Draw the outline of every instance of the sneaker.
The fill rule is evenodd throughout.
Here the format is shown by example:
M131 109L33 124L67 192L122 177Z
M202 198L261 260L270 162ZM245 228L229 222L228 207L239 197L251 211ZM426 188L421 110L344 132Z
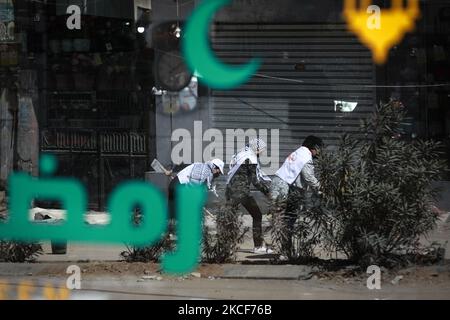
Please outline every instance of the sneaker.
M273 250L269 248L267 248L263 246L261 247L255 247L253 251L256 254L272 254L273 252Z
M177 241L177 236L171 233L169 235L169 240L172 241Z

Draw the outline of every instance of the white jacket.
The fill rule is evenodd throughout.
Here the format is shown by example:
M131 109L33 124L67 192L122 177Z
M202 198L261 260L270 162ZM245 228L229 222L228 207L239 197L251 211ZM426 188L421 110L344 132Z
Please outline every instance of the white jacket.
M311 151L307 148L302 146L290 155L285 161L281 168L276 172L276 176L277 176L290 185L292 185L296 181L305 165L312 162L312 156Z
M272 180L262 172L259 161L257 156L250 148L246 147L246 148L242 149L238 154L234 155L230 163L229 168L227 183L228 184L230 183L234 175L243 163L248 159L250 164L254 164L257 165L256 172L258 181L262 180L267 181Z

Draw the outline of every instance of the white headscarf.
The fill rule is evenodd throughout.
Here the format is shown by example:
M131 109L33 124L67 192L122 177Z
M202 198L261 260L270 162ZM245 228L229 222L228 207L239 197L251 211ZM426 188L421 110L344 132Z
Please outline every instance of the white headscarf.
M248 147L256 154L259 152L257 151L261 151L265 149L266 149L266 143L261 139L257 138L250 140Z
M233 156L229 166L229 170L228 175L227 184L229 184L234 175L243 163L248 159L251 164L256 164L257 166L256 171L258 180L262 179L268 181L272 180L263 173L260 167L259 159L256 152L266 149L266 143L261 139L255 138L250 141L248 145L239 152Z

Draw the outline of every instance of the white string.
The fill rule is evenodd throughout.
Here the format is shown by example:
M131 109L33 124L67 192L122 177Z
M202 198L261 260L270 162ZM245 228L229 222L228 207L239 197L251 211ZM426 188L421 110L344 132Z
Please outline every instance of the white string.
M373 88L416 88L439 87L443 87L450 86L450 83L443 83L439 84L428 84L420 85L422 84L404 85L327 85L333 87L349 87L353 88L358 87ZM253 75L257 77L289 82L295 83L299 83L307 85L309 83L305 83L305 81L297 79L293 79L271 76L266 74L256 73ZM183 56L172 53L170 53L179 58L185 59ZM155 48L155 52L156 51L166 52L165 51Z
M377 88L416 88L439 87L443 87L450 86L450 83L442 83L440 84L427 84L397 85L330 85L328 86L339 87L349 87L354 88L354 87ZM278 77L266 75L258 73L256 73L255 76L263 78L268 78L270 79L283 81L295 83L301 83L305 84L305 81L301 80L285 78Z
M298 83L304 83L304 81L302 80L291 79L278 77L271 76L258 73L255 73L255 76L263 78L265 78L277 80L293 82Z
M450 83L443 83L441 84L431 84L419 85L421 84L413 85L366 85L363 87L374 88L418 88L437 87L443 87L450 86Z

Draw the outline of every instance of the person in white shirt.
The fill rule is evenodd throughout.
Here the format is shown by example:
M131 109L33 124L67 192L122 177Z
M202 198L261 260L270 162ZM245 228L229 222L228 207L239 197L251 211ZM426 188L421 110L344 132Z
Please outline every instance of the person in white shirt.
M199 185L201 184L205 184L209 190L214 190L213 184L213 180L218 177L222 174L224 174L224 162L219 159L214 159L206 163L195 163L188 166L178 173L172 180L169 185L169 190L168 194L169 202L169 215L172 220L175 215L175 190L178 185L193 184Z
M209 162L205 163L195 163L188 166L178 173L175 179L178 179L180 184L205 184L210 191L212 188L212 184L213 180L222 174L224 174L224 162L219 159L214 159Z
M304 192L309 188L316 192L319 192L320 184L318 180L315 176L313 159L322 147L323 143L320 138L313 136L308 136L304 141L302 146L291 154L277 172L272 182L270 191L271 207L270 211L274 220L274 224L272 229L273 245L277 246L282 260L292 257L292 239L294 226L297 219L297 213L299 208L304 200Z

